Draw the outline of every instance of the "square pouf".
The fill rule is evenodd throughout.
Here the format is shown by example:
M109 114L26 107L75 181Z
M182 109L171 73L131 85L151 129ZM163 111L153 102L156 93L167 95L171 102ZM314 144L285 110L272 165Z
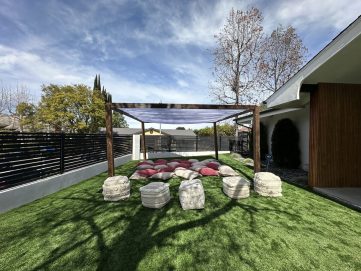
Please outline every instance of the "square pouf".
M182 181L179 187L179 199L183 210L198 209L202 209L204 208L205 200L205 196L203 186L201 180L195 179L191 180L188 180Z
M141 195L142 205L149 208L161 208L167 204L169 202L170 198L169 184L168 183L160 182L152 182L140 188Z
M223 181L223 192L229 197L233 199L237 199L246 198L250 196L250 185L249 181L242 177L238 176L234 176L230 177L224 177L222 181Z
M254 191L263 196L275 197L279 197L282 196L282 183L280 177L272 173L268 172L259 172L254 175Z
M103 187L102 185L104 200L107 201L116 201L125 199L129 198L130 194L130 184L129 179L125 176L115 176L111 177L108 177L104 182Z

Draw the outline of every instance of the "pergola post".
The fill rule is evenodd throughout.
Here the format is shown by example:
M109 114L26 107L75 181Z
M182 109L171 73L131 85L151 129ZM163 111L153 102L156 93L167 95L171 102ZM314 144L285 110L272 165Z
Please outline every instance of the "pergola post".
M106 103L105 108L106 114L105 118L106 122L106 139L107 151L108 171L108 177L110 177L114 176L114 165L113 146L113 139L112 120L112 105L111 101Z
M217 132L217 128L216 123L217 122L213 123L214 131L214 139L215 155L215 156L218 161L218 147Z
M260 148L260 120L259 113L260 115L260 110L259 106L255 106L253 112L253 150L254 168L254 172L260 172L261 170Z
M142 141L141 141L143 152L143 160L146 160L147 159L146 155L147 151L146 149L145 134L145 127L144 122L141 122L142 130Z

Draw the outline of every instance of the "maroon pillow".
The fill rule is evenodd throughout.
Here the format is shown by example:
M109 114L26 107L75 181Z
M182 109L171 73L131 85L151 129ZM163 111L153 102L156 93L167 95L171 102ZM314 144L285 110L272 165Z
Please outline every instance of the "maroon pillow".
M141 176L145 177L149 177L157 173L158 173L158 171L153 169L146 169L142 170L138 170L137 173Z
M183 163L190 164L192 163L187 160L179 160L179 163Z
M161 169L157 172L173 172L174 170L174 168L172 167L168 167L166 168Z
M159 159L155 161L154 164L159 165L163 164L167 164L167 160L161 159Z
M152 165L154 164L144 161L143 162L139 162L137 165L137 166L144 165Z
M205 168L203 168L199 170L199 173L204 176L218 176L218 171L215 170L211 168L207 167Z
M205 165L209 168L215 169L213 170L218 170L219 166L219 164L211 162L210 162Z

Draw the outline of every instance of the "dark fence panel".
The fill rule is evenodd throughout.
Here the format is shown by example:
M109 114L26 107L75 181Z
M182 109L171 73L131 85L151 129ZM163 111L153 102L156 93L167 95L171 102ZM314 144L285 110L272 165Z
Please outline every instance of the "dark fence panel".
M0 189L3 189L32 181L38 179L57 174L100 162L106 160L106 138L104 134L70 134L48 133L0 133ZM117 157L132 153L132 136L124 136L114 135L114 156Z
M183 152L206 151L214 151L214 136L146 136L146 146L148 152L169 152L167 151L176 152ZM220 151L230 151L231 147L230 143L233 139L234 142L234 137L230 136L218 136L218 147Z

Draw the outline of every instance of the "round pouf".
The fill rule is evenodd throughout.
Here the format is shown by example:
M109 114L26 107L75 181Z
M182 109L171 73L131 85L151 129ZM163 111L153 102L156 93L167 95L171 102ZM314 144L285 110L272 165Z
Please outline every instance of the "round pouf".
M224 177L223 180L223 192L229 197L233 199L247 198L250 194L250 185L249 181L242 177L238 176L234 176L230 177Z
M161 208L167 204L169 202L170 198L169 184L168 183L160 182L152 182L140 188L141 195L142 205L149 208Z
M129 179L125 176L114 176L112 177L108 177L104 182L103 187L102 185L103 191L102 193L104 197L105 202L106 201L116 201L125 199L129 198L130 194L130 184Z
M203 186L201 180L197 179L192 179L194 180L188 180L182 181L179 187L179 199L183 210L198 209L202 209L204 208L205 200L205 196Z
M254 191L263 196L276 197L282 196L282 183L280 177L272 173L268 172L259 172L254 174Z

